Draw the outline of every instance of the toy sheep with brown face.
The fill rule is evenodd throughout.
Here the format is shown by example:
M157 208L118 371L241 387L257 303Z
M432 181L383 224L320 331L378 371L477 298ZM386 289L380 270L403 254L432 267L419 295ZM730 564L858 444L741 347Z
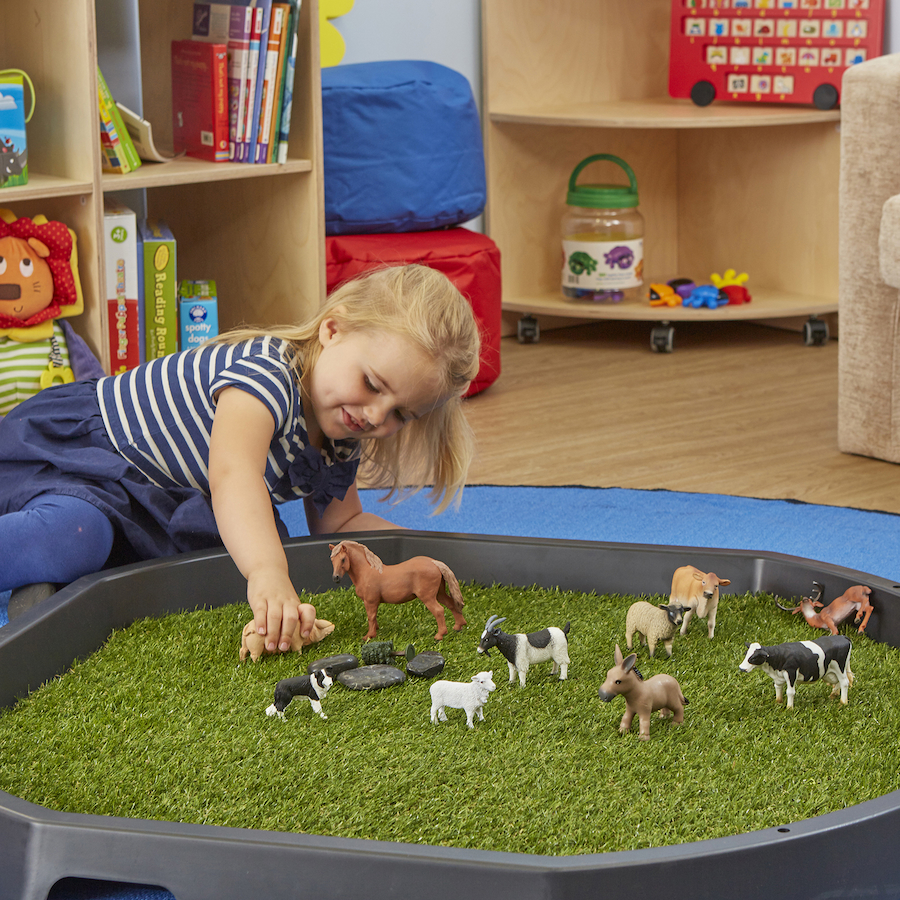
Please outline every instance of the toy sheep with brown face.
M682 724L684 715L684 708L688 703L676 678L666 674L658 674L645 681L635 666L636 656L634 652L624 659L617 644L615 650L615 666L608 671L605 681L598 691L599 698L608 703L621 693L626 699L626 711L620 722L619 731L623 734L630 730L634 716L639 716L639 740L648 740L650 735L650 720L652 713L658 710L662 719L668 713L672 713L674 724Z

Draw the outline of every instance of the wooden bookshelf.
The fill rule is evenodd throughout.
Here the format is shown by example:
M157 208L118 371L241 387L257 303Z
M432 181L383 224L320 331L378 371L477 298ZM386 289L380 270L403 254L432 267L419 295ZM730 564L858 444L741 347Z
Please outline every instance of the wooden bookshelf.
M718 319L780 319L823 315L837 312L839 111L820 111L812 107L719 102L703 108L667 96L670 0L560 0L552 5L538 0L483 0L482 12L485 138L488 182L487 231L500 247L503 263L503 304L506 334L522 314L546 317L549 325L592 319L630 318L663 321ZM752 303L718 310L655 308L640 304L597 304L566 300L560 292L561 223L570 173L582 159L597 152L618 155L635 169L645 229L644 284L685 276L700 283L729 268L748 273ZM619 170L604 162L586 168L582 181L621 181Z
M19 216L45 215L64 222L76 232L86 311L70 321L109 369L102 235L103 194L137 190L146 191L146 214L166 220L177 238L178 278L215 278L218 287L220 328L244 322L264 325L294 321L318 307L325 291L321 105L317 0L303 0L288 161L282 165L210 163L184 158L162 164L145 163L132 174L117 176L102 173L96 82L98 47L95 0L0 0L0 55L4 66L24 69L34 81L37 100L34 116L28 126L29 184L0 190L0 205ZM193 0L122 0L137 4L140 29L140 58L134 60L135 82L143 85L143 115L151 121L159 146L171 144L170 41L190 37Z

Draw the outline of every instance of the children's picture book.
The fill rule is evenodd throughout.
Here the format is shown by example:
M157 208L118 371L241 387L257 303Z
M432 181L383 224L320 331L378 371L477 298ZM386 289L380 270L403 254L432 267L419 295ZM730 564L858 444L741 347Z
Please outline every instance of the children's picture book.
M243 142L245 119L243 112L246 98L251 36L254 12L253 8L236 4L195 2L192 38L210 43L225 43L227 47L228 63L229 145L229 160L235 161L239 146Z
M279 124L278 143L275 160L279 163L285 163L287 159L296 64L299 41L298 28L301 5L302 0L291 0L291 22L290 22L282 92L280 120Z
M110 358L110 369L112 376L133 368L143 361L140 324L137 225L137 217L133 210L107 195L104 198L104 240Z
M225 44L208 43L189 40L172 40L171 50L173 113L173 145L176 152L183 151L189 156L213 162L228 161L229 139L227 70L227 48Z
M266 163L271 161L272 135L272 126L274 110L274 103L280 80L279 60L284 51L284 40L289 9L288 5L283 3L273 3L266 60L266 65L260 114L259 132L254 163Z
M168 226L160 220L152 218L138 219L138 228L142 245L142 251L146 344L146 360L150 361L178 351L177 289L176 272L176 244L174 236Z
M19 70L0 70L0 188L28 184L26 121L31 116L26 114L26 106L24 86L26 76Z
M251 4L257 8L257 20L259 24L259 54L252 103L252 107L248 107L248 117L249 127L245 137L247 148L246 162L255 162L256 145L259 137L260 115L263 87L265 76L267 51L272 9L272 0L251 0Z
M131 138L139 157L143 160L155 162L166 162L185 154L158 148L154 140L151 123L119 102L115 103L121 115L126 130Z
M97 71L98 87L98 102L101 132L102 162L103 171L115 174L126 174L141 166L141 159L125 126L120 112L116 105L112 94L102 73L98 67Z

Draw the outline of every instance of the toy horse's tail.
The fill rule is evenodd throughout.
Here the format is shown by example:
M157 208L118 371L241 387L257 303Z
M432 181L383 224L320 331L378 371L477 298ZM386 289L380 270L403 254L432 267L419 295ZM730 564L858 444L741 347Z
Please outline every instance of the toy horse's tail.
M460 613L465 602L456 577L450 568L444 563L438 560L433 560L443 578L446 591L452 602L455 609Z

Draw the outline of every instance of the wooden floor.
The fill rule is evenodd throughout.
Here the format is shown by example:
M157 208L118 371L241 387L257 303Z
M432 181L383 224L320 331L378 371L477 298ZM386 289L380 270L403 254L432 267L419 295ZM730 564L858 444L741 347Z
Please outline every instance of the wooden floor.
M479 455L470 473L470 483L505 485L576 485L654 489L788 499L900 513L900 465L840 453L837 447L837 341L818 347L803 346L800 334L748 323L713 323L677 325L673 354L651 352L649 323L603 322L543 332L538 343L521 345L514 336L502 339L502 375L490 388L466 402L469 416L478 437Z

